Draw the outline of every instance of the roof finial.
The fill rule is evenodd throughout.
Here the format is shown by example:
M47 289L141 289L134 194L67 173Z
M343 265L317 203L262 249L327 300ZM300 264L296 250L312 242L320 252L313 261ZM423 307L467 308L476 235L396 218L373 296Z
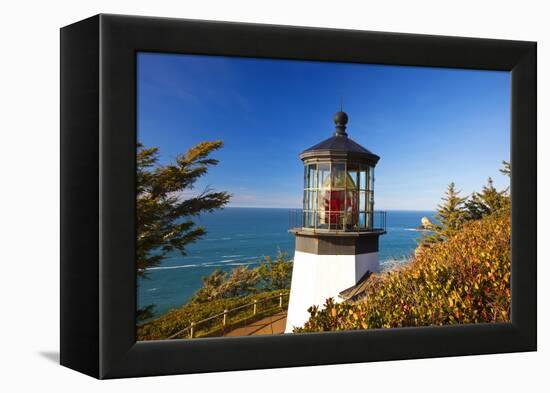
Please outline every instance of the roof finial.
M338 136L347 136L346 129L346 125L348 121L348 117L346 113L341 110L334 115L334 121L336 125L335 134L333 135Z
M340 112L344 111L343 110L343 98L341 95L340 104Z

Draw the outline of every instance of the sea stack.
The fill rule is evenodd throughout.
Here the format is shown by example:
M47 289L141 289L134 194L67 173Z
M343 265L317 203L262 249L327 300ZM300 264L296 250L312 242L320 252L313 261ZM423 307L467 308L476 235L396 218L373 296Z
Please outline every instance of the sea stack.
M424 216L421 219L421 226L417 228L420 230L432 230L433 228L433 224L428 217Z
M381 213L377 229L374 222L374 169L380 157L353 141L346 132L348 116L344 111L335 113L334 120L336 127L334 133L331 137L304 151L299 155L304 164L304 180L303 209L301 215L301 226L289 230L296 236L293 272L285 333L292 332L294 328L303 326L309 316L307 309L313 305L322 306L328 297L340 302L339 293L357 284L366 272L379 272L379 237L385 233L385 214Z

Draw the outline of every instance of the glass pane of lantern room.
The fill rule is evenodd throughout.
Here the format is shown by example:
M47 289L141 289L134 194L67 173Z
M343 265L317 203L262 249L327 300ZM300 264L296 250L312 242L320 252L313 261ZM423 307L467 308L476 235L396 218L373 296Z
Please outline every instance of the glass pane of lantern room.
M343 163L333 163L332 166L331 170L332 176L332 188L337 188L341 189L345 188L346 180L345 164Z
M316 186L316 181L315 177L316 169L316 164L312 164L307 166L308 170L307 180L306 187L309 188L315 188Z
M343 190L331 190L330 203L330 211L333 212L344 212L345 210L345 191Z
M347 189L346 194L345 217L345 225L347 230L355 229L357 225L358 217L358 191L354 189Z
M328 229L329 220L330 202L330 189L320 189L317 194L318 203L317 208L317 228L322 229Z
M364 229L366 226L366 224L365 213L359 213L359 227L360 229Z
M330 229L333 230L341 230L343 229L343 225L344 215L340 213L331 211L330 214Z
M313 211L309 211L307 217L307 227L310 228L314 228L315 226L315 212Z
M363 168L360 172L360 188L361 190L365 190L366 189L367 181L367 173L365 168Z
M308 209L308 192L306 191L304 191L303 198L303 205L301 213L301 221L300 225L303 227L307 227L306 223L307 219Z
M372 229L373 227L373 213L371 212L367 212L366 215L366 228L368 229Z
M349 164L347 169L346 188L349 189L358 189L358 168L356 167L350 167Z
M369 167L369 190L373 191L374 189L374 167Z
M366 209L366 192L364 191L360 191L359 204L359 211L365 211Z
M329 229L329 212L327 211L316 212L316 220L317 220L316 224L316 228L319 229Z
M317 209L319 212L326 211L328 212L330 209L330 190L328 189L320 189L322 190L318 190L317 205Z
M373 226L374 216L374 204L373 191L369 191L368 193L367 191L367 227L368 229L372 229L374 225Z
M310 210L312 211L316 209L316 196L317 194L315 190L311 190L309 191L309 195L308 202L309 202L308 206L308 210Z
M374 210L374 193L372 190L368 192L367 210L373 212Z
M317 178L318 182L317 184L317 188L322 189L329 189L330 187L330 163L321 163L317 165Z

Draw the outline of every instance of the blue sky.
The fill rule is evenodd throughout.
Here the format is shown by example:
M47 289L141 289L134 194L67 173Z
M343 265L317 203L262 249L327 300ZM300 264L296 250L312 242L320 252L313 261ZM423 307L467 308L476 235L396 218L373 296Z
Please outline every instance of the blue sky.
M508 72L300 61L207 56L139 53L138 61L138 140L146 146L159 146L162 164L170 161L196 143L206 140L223 140L226 146L214 155L221 162L196 184L195 193L208 186L234 194L230 206L296 208L301 206L303 166L297 155L303 150L331 136L334 129L332 118L343 98L343 108L350 118L347 131L351 138L381 157L375 171L375 209L434 210L449 182L454 181L464 195L480 189L490 175L498 188L505 188L509 181L498 172L502 160L509 160L510 142L510 76Z

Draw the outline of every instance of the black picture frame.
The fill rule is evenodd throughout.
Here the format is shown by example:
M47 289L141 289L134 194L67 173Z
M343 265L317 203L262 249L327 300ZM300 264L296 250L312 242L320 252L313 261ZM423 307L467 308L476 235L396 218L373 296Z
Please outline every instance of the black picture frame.
M527 351L537 349L536 312L537 215L536 186L536 43L532 42L293 27L101 14L62 28L61 33L61 364L97 378L111 378L389 360ZM140 342L135 339L136 281L135 262L136 55L139 51L401 65L501 70L511 71L512 253L511 293L512 297L511 323L371 330L331 333Z

